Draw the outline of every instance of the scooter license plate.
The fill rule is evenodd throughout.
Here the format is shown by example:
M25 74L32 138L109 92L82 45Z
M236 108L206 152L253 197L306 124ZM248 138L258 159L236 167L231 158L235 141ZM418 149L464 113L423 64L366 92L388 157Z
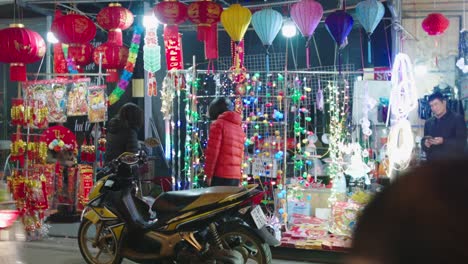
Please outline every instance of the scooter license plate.
M260 206L256 206L250 213L258 229L261 229L267 222L266 216Z

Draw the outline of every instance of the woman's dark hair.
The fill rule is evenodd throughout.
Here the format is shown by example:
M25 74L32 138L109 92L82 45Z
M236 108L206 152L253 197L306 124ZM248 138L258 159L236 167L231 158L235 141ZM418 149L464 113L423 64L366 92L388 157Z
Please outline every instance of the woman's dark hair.
M125 127L138 129L142 127L144 122L144 118L143 111L140 107L135 104L131 103L125 103L120 109L118 114L119 120L120 121L122 126Z
M230 110L231 102L228 98L222 97L220 97L215 99L210 103L208 113L209 111L209 116L210 120L215 120L219 117L218 116L225 112Z

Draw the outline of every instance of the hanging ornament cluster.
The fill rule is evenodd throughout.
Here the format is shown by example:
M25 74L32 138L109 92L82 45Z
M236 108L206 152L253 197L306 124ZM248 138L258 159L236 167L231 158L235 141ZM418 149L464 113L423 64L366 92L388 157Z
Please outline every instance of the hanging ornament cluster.
M81 162L90 163L92 163L96 161L96 155L95 146L93 145L88 145L85 141L81 147L81 153L80 158Z
M101 62L102 67L105 69L107 74L106 81L113 83L119 81L119 75L118 71L127 67L126 63L129 56L129 49L122 44L122 31L130 27L134 23L133 14L127 9L118 4L111 3L109 6L103 9L98 13L97 20L98 24L102 27L109 30L108 40L96 48L93 54L94 63L98 64Z
M265 48L266 52L266 59L265 63L267 75L269 74L269 49L273 42L276 37L281 29L283 23L283 19L282 14L272 9L265 9L255 12L252 17L252 25L256 33L260 39Z
M443 14L439 13L431 13L423 20L422 25L423 30L428 33L429 37L430 36L440 35L444 33L449 26L450 25L450 21Z
M217 24L220 20L221 13L224 11L221 5L210 0L202 0L195 2L191 3L188 7L187 14L189 20L193 23L197 25L197 39L204 42L205 51L205 55L206 59L210 60L218 58L218 35Z
M359 2L356 7L356 15L363 28L365 29L368 35L368 62L370 63L372 62L371 43L371 36L377 26L383 18L385 11L384 5L380 1L376 0L364 0L366 1Z
M73 13L63 15L58 9L55 14L55 17L51 27L51 30L59 41L57 48L53 50L58 53L57 60L62 58L60 53L63 53L63 58L66 63L68 71L73 74L79 72L83 72L84 66L85 66L92 62L92 55L94 47L89 43L96 36L96 27L93 21L86 16ZM64 62L54 61L60 65L61 65L61 71L63 71ZM58 50L61 46L62 51Z
M36 32L29 29L25 28L23 24L12 24L7 28L0 30L0 62L6 63L10 63L10 81L27 81L26 70L26 64L34 63L39 60L44 56L46 49L45 43L42 37Z
M310 40L319 23L323 16L323 8L321 4L313 0L303 0L291 6L291 19L295 22L301 33L306 39L306 62L307 68L310 68Z
M109 104L111 105L117 102L125 92L132 77L138 55L139 48L141 41L141 36L143 32L143 28L139 25L134 26L134 32L129 50L129 54L119 80L116 87L109 96Z

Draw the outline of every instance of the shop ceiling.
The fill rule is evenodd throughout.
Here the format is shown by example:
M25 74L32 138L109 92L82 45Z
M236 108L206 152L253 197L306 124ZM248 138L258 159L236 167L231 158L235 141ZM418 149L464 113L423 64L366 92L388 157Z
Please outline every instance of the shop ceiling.
M13 18L14 6L15 1L20 10L19 17L26 18L40 17L53 14L54 9L58 6L64 9L72 5L81 11L91 16L95 15L101 8L105 7L108 3L117 1L105 0L63 0L59 1L49 0L0 0L0 19L6 19ZM403 16L412 17L438 11L455 15L462 13L462 7L468 0L402 0ZM264 7L273 6L284 10L288 10L290 5L300 0L216 0L225 8L234 3L239 3L250 8L255 9ZM334 11L340 4L344 0L316 0L323 5L326 13ZM150 6L159 1L149 0L144 1L132 0L118 1L125 6L139 5L143 2L147 2ZM346 0L347 5L351 10L360 0ZM198 0L179 0L188 4Z
M118 2L127 7L140 5L144 2L149 3L149 6L155 6L153 5L159 1L149 0L145 1L129 0L125 1L97 0L62 0L58 1L50 0L0 0L0 19L4 19L13 18L14 5L15 1L20 10L20 15L24 18L39 17L49 15L53 15L55 8L58 7L64 10L71 6L88 15L93 16L98 13L100 9L106 6L111 2ZM217 2L225 8L232 4L237 3L252 9L258 9L266 7L274 7L285 11L285 16L290 6L300 0L217 0ZM325 13L333 12L340 4L343 0L316 0L321 3L325 10ZM347 0L345 4L351 9L361 0ZM198 0L179 0L180 2L187 3L195 2Z

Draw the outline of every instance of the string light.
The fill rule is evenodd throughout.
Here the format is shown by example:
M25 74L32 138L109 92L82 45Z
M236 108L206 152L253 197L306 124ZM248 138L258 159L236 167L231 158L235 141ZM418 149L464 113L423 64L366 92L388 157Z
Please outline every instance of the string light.
M388 145L387 145L389 160L389 171L386 173L391 177L393 170L401 170L406 169L411 158L411 154L414 147L414 139L411 128L411 124L407 119L410 112L417 107L418 103L417 98L417 94L413 72L413 67L409 56L400 52L395 58L395 62L392 69L392 77L391 79L392 87L389 104L389 109L387 119L387 127L390 120L389 116L391 116L391 122L392 126L390 132Z

